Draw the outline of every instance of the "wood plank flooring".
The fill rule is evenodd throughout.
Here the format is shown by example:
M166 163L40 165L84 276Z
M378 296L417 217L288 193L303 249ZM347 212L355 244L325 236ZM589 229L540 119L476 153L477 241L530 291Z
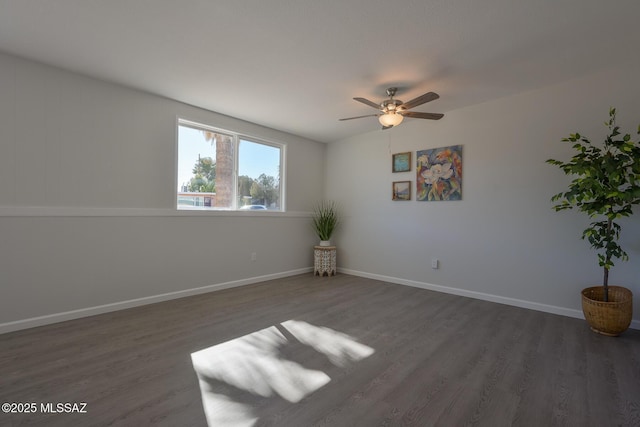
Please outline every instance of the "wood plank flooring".
M591 333L585 321L341 274L328 278L307 274L0 335L0 402L35 403L38 411L30 414L0 413L0 426L207 426L203 398L210 411L209 422L222 426L492 426L640 426L640 331L629 330L616 339ZM42 413L40 404L86 402L86 413ZM210 366L194 368L192 353L210 356ZM321 385L309 385L318 378Z

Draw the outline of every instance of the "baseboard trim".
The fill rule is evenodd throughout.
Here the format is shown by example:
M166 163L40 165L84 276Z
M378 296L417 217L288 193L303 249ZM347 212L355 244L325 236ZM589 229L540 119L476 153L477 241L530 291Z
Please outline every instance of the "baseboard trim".
M544 304L490 294L438 285L399 278L370 273L348 269L340 268L337 270L341 273L378 280L385 282L409 286L471 298L534 310L559 315L575 318L584 319L582 311L568 308ZM632 329L640 330L640 320L632 320L630 327Z
M0 334L91 316L190 296L258 283L260 282L312 272L313 268L309 267L283 272L205 286L113 303L48 315L14 321L0 324ZM544 304L479 292L461 289L370 273L350 269L338 268L340 273L408 286L493 302L575 318L584 319L582 311L578 310ZM640 320L633 320L629 328L640 330Z
M253 284L265 281L297 275L311 272L314 270L310 267L278 273L259 276L184 290L172 292L102 305L42 316L4 323L0 323L0 334L71 320L150 304L231 288Z

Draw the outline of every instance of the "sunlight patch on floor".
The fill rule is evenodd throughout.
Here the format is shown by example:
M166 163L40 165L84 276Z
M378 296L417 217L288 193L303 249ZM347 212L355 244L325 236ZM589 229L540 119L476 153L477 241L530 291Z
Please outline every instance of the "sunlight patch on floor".
M357 342L350 336L326 327L318 327L303 321L289 320L280 324L198 351L191 354L194 369L198 375L204 410L209 426L253 426L258 419L254 406L259 405L261 399L279 398L295 404L332 380L324 371L303 366L308 360L293 361L283 355L295 345L307 350L313 349L336 366L341 368L370 356L376 351L372 348Z
M358 342L348 335L336 331L326 327L318 327L302 321L290 320L282 323L282 324L291 334L303 344L313 347L317 351L326 355L333 364L340 367L343 367L350 362L358 361L370 356L375 352L374 349Z

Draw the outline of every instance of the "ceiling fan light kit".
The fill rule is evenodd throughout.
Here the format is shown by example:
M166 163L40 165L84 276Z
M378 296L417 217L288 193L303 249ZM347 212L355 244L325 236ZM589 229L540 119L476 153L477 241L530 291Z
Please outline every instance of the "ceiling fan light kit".
M394 98L397 88L393 87L386 90L389 99L385 100L379 104L377 104L367 99L357 97L352 99L379 110L382 114L373 114L361 116L339 119L340 121L349 120L366 117L377 117L381 125L383 130L399 125L403 121L404 117L438 120L442 118L445 114L435 113L430 113L412 112L407 110L439 98L439 95L433 92L426 93L405 103Z
M383 114L378 117L379 122L386 128L396 126L400 124L403 121L404 117L400 114L393 112L388 112L390 113Z

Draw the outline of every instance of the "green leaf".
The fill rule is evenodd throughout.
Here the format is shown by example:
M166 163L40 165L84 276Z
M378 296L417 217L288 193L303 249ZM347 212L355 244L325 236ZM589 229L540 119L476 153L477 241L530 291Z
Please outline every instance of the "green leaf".
M331 236L339 224L339 216L336 203L332 201L322 201L315 206L313 211L312 222L315 231L320 240L330 240Z
M621 135L620 127L616 125L616 109L611 107L609 111L610 119L605 123L610 133L604 138L604 143L597 146L576 132L561 140L572 142L575 153L568 162L548 158L547 163L554 165L573 178L566 191L555 194L551 199L555 211L567 210L575 208L596 220L583 231L582 239L587 240L598 253L599 264L607 269L613 266L613 259L628 260L628 255L617 243L621 230L620 226L612 221L632 215L634 206L640 204L640 145L632 140L630 134ZM640 134L640 125L637 133Z

